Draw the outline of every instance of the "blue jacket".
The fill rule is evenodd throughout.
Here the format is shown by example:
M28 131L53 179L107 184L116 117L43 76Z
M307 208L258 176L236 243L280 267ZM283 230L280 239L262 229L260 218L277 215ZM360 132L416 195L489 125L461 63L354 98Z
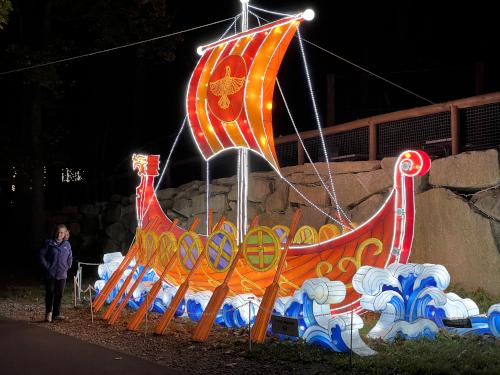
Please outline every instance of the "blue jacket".
M58 280L67 278L67 271L71 268L72 262L72 252L70 243L66 240L64 240L60 243L50 238L41 249L39 253L39 260L45 273L45 277Z

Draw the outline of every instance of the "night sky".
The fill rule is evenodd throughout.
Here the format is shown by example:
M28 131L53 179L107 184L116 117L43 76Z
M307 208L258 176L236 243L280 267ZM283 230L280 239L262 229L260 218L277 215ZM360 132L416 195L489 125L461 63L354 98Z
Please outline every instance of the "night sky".
M3 156L0 165L1 207L7 207L14 197L19 200L30 199L32 165L43 163L47 168L45 206L50 209L108 198L111 193L132 194L136 180L131 168L130 156L134 152L159 153L164 161L184 116L186 83L197 60L196 47L217 38L229 26L228 22L175 37L22 72L0 75L1 143ZM455 2L397 1L374 2L290 1L251 1L255 6L287 13L313 8L317 17L311 22L304 22L301 28L303 38L368 69L436 103L500 90L497 20L487 1L477 1L462 7ZM76 1L53 1L50 13L44 13L38 1L13 2L15 9L6 28L0 31L0 72L80 55L187 29L234 16L241 10L238 0L206 2L131 1ZM390 85L337 58L305 44L322 123L327 124L327 74L335 74L335 124L369 116L429 104L423 100ZM278 76L290 104L300 130L315 128L297 41L291 43ZM276 94L273 109L275 136L294 132ZM60 183L61 168L84 169L85 183L64 185ZM201 165L173 170L172 184L176 184L200 177ZM186 131L174 160L196 156L196 149ZM15 196L10 192L13 165L17 167L19 185ZM41 150L35 150L33 136L39 134ZM264 18L275 19L273 15L257 12ZM250 16L250 26L256 26L256 19ZM35 119L39 126L37 134L33 126Z

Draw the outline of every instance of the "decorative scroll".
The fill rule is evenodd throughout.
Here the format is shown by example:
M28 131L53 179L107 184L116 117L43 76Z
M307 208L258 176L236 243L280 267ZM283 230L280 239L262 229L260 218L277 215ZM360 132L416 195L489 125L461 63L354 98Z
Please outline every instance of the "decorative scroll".
M333 266L330 262L326 261L320 261L316 266L316 275L319 277L323 277L329 273L333 270ZM326 271L323 271L323 268L324 270L326 266Z
M337 264L339 269L344 273L346 272L346 268L344 264L345 262L349 262L355 266L355 270L353 274L361 267L361 263L363 254L366 248L371 245L375 245L376 249L372 255L379 255L383 250L383 243L377 238L368 238L362 242L357 248L354 257L350 256L341 258ZM346 284L346 288L352 288L352 283L348 283L350 284Z

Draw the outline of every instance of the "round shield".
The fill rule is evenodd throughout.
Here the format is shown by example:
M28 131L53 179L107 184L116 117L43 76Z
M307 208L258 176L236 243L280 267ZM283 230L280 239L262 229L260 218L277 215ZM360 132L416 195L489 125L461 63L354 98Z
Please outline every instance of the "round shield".
M341 234L341 232L338 227L334 224L329 223L324 225L320 227L319 232L319 241L322 242L337 237Z
M258 226L250 230L246 235L243 242L243 255L249 267L254 270L259 272L263 272L268 270L275 266L281 254L281 246L275 233L270 228L262 226Z
M157 259L156 265L159 269L163 269L167 264L171 257L174 253L176 249L177 245L177 241L175 236L172 232L168 231L162 233L158 239L160 248L159 255Z
M285 244L287 240L289 232L289 228L283 225L275 225L272 229L273 231L277 236L281 244Z
M224 230L217 230L210 235L206 244L206 257L209 267L216 272L224 272L228 270L236 253L237 246L233 235Z
M203 246L200 238L198 234L191 231L187 231L181 235L178 241L178 254L179 262L184 269L188 271L192 269L200 254Z
M158 238L155 232L149 231L143 231L142 234L142 244L143 250L142 257L140 257L140 262L143 263L147 263L148 261L151 257L158 243Z
M299 228L296 233L294 237L293 242L295 244L313 244L318 242L318 234L315 228L312 227L307 225L304 225Z
M237 232L236 225L229 221L224 221L221 227L221 229L235 236ZM212 229L214 232L215 230L216 225L214 225Z

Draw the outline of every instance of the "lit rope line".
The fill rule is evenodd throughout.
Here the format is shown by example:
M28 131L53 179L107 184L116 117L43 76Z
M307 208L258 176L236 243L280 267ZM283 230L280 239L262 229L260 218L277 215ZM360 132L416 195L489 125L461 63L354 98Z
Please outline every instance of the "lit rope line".
M166 38L185 33L220 23L225 22L234 18L233 17L228 18L188 29L144 40L102 50L80 55L54 61L49 62L11 70L10 71L0 72L0 76L27 70L32 69L43 67L60 63L75 60L81 58L88 57L121 49L142 44Z
M383 80L383 81L417 97L431 104L436 104L428 99L424 97L389 80L363 67L326 49L304 38L303 41L339 59L377 78ZM253 13L254 16L267 22L271 22L270 21Z
M286 109L290 118L293 127L297 135L301 145L302 146L307 157L312 166L326 191L329 195L332 200L334 200L335 199L324 181L312 160L308 151L304 144L299 132L297 128L294 120L288 105L281 87L278 80L276 82Z
M289 14L272 11L257 7L256 6L248 5L248 7L256 10L271 14L280 16L284 16L288 17L293 15L291 14Z
M297 27L297 31L299 40L308 83L314 110L322 144L325 157L327 164L329 176L332 192L330 192L320 175L310 157L295 126L282 91L278 81L277 81L282 97L284 101L298 137L307 155L309 160L313 166L324 188L335 203L336 209L339 214L340 219L342 214L351 225L353 223L339 204L336 196L336 192L333 184L333 180L323 135L313 91L312 90L312 84L310 80L309 73L302 42L301 41L300 31ZM260 18L257 14L250 12L257 20L260 26ZM269 21L263 18L262 19L269 23Z
M352 222L340 206L338 202L335 189L328 155L325 142L318 111L310 77L309 70L305 53L299 28L297 28L297 32L300 48L301 53L304 65L305 72L312 103L321 142L329 176L331 188L335 203L337 212L345 217L350 224Z
M241 14L237 14L239 15L235 16L233 21L225 31L220 37L219 40L223 39L231 29L234 26L236 29L236 23L241 16Z
M292 116L285 98L278 80L276 80L279 89L286 108L292 122L292 124L297 134L301 144L306 154L322 184L326 191L336 204L337 212L339 212L339 208L344 216L351 224L350 220L342 209L337 202L336 196L332 196L332 194L329 190L312 160L301 138ZM281 176L293 189L307 201L309 202L323 214L342 226L348 228L337 220L332 218L332 217L324 212L316 206L310 201L300 192L287 180L282 176ZM253 12L249 12L256 18L260 27L260 17ZM261 10L261 9L251 6L249 6L256 9Z
M326 217L327 217L334 222L347 229L351 230L352 228L348 227L324 211L314 203L301 192L287 179L283 176L281 176L281 179L287 183L295 192L309 204L314 208L317 210Z
M154 187L154 192L153 196L156 196L156 193L158 189L166 171L172 155L178 141L187 121L187 116L186 116L183 121L182 125L173 143L166 161L155 188ZM153 200L152 196L148 202L148 206L144 212L143 217L146 215L150 207Z
M305 39L302 39L307 43L345 62L383 81L417 97L431 104L436 104L428 99L424 97L389 80L371 71L340 56L314 43Z

